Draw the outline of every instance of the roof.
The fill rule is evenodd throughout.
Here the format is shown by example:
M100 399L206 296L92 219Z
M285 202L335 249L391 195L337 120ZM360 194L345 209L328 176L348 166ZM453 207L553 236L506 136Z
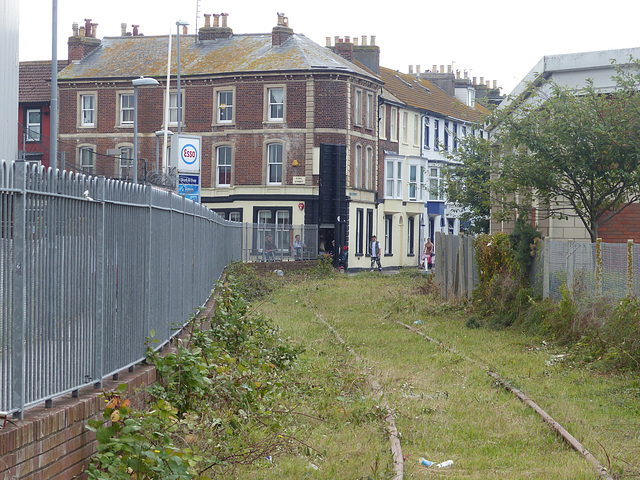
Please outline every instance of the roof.
M19 103L37 103L50 102L51 96L51 61L47 60L45 61L38 61L20 62L19 69ZM70 63L66 60L58 61L58 71L60 71Z
M488 113L487 109L476 103L476 109L467 106L454 97L449 95L430 81L419 78L415 75L402 73L381 66L379 76L385 83L384 88L407 105L414 108L459 119L463 121L474 122L482 121L483 117Z
M595 87L602 90L611 90L615 88L615 81L613 77L616 73L612 62L621 65L627 64L631 58L640 59L640 47L551 55L544 56L516 86L508 97L503 100L500 106L503 108L512 103L516 97L528 96L531 84L538 85L543 81L550 78L558 84L572 88L585 88L587 79L593 80Z
M181 76L198 75L218 75L239 72L243 73L281 71L337 70L368 77L372 81L380 82L375 76L301 34L293 34L279 46L272 46L272 34L246 34L232 35L228 38L196 41L196 35L180 35ZM168 36L125 36L121 37L105 37L99 47L80 61L71 63L60 75L59 79L135 78L142 76L162 78L166 76ZM176 42L172 39L172 73L176 73Z

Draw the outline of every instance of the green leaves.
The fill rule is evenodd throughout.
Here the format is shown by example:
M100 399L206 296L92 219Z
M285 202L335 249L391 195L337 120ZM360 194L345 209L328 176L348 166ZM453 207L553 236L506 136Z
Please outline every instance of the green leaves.
M584 88L578 90L543 81L534 82L529 87L528 96L513 98L507 107L494 111L489 120L494 127L493 139L500 153L494 164L494 171L497 175L496 181L492 183L494 207L507 217L512 216L514 209L527 212L536 205L543 215L559 218L573 216L579 217L594 242L601 224L611 218L626 204L640 199L640 107L640 80L638 63L634 61L627 70L618 69L615 87L612 92L598 90L590 80Z

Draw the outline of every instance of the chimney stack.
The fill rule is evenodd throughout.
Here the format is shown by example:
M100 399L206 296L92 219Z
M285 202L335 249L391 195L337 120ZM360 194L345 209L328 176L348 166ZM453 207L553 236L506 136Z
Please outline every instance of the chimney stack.
M287 18L284 13L277 12L278 19L278 23L272 30L272 46L274 47L279 46L286 42L294 33L292 29L288 25L288 16Z
M73 22L72 27L72 35L68 40L68 59L72 62L77 62L81 60L87 55L100 46L101 42L99 39L95 38L95 34L97 31L97 23L91 23L91 19L85 19L85 25L79 28L77 22Z
M222 39L230 38L233 33L232 29L228 27L227 22L228 13L223 13L217 14L205 14L205 25L197 31L198 41ZM188 30L187 26L183 26L183 34L188 35ZM211 25L211 16L213 16L213 25ZM220 26L220 18L222 18L222 26Z
M138 32L139 25L132 25L133 31L132 35L134 36L138 36L139 34L139 30Z

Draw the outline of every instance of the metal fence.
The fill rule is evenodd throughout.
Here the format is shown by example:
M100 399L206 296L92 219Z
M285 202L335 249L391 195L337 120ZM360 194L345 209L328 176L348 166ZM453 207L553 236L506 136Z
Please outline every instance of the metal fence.
M640 296L640 277L633 274L640 271L640 245L635 245L631 240L626 244L614 244L598 241L594 243L563 241L545 239L538 247L532 271L531 282L545 297L557 300L562 299L562 287L566 287L568 293L575 293L618 299L628 296Z
M243 229L242 258L246 262L291 261L316 259L318 252L318 225L265 224L267 223L255 224L241 224ZM271 248L267 248L269 236L271 239Z
M205 302L226 264L244 258L243 241L253 235L249 227L225 220L205 207L163 190L100 178L75 175L63 172L56 176L49 171L22 163L0 163L0 414L21 413L26 407L91 384L100 384L103 379L145 358L145 342L153 330L159 346L166 343L189 318L194 309Z

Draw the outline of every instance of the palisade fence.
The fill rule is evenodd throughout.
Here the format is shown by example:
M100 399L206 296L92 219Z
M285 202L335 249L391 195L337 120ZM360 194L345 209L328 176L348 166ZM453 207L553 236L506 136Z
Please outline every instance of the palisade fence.
M630 296L640 296L640 276L633 274L640 271L640 246L630 240L625 244L604 243L600 239L595 243L544 239L537 244L536 255L530 276L531 286L546 298L561 300L563 288L569 295L590 295L614 300ZM435 243L436 253L435 280L440 289L442 296L447 299L470 299L473 290L478 282L478 277L473 244L474 237L468 236L458 236L436 233Z
M207 208L168 191L102 178L61 172L57 175L40 167L1 161L0 169L0 414L12 413L20 417L27 407L88 385L100 385L103 379L143 360L146 352L145 341L154 332L156 349L167 343L188 320L194 309L206 302L215 283L228 263L242 260L246 227L243 223L228 222Z

